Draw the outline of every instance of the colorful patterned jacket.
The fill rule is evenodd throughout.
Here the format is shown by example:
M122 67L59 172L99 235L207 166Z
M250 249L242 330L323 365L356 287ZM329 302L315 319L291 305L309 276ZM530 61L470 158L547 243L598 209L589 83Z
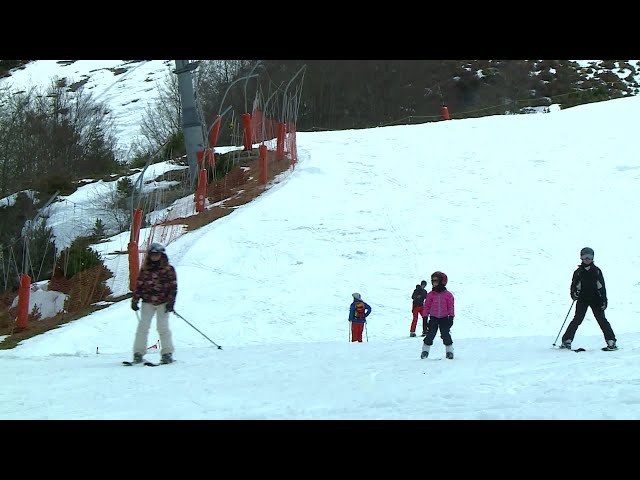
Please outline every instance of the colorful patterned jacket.
M177 276L174 267L169 264L167 256L163 253L159 262L151 262L148 256L145 262L139 273L133 298L137 302L140 298L144 302L158 305L163 303L174 304L177 293Z

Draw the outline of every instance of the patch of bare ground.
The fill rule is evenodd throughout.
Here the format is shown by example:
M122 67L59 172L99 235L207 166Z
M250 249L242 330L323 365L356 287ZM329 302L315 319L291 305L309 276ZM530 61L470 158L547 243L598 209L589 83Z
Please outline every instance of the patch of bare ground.
M265 191L269 186L275 177L291 168L291 163L289 159L275 161L273 152L268 152L267 177L267 184L260 183L258 162L254 159L244 160L237 165L224 177L208 185L207 195L210 205L206 210L190 217L174 219L165 224L181 224L187 226L187 231L191 231L208 224L233 212L237 207L248 203Z

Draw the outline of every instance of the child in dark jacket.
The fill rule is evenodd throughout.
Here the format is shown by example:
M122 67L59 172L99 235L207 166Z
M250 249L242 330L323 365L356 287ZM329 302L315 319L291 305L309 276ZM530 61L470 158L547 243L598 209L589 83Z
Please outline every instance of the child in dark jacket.
M561 348L571 349L571 345L576 333L586 314L588 308L590 307L597 322L604 336L606 345L602 350L617 350L616 338L611 325L607 319L604 312L607 307L607 295L604 277L601 269L594 264L594 252L592 248L586 246L580 252L581 263L573 274L570 289L571 298L577 302L574 316L563 336Z
M425 336L427 331L427 320L423 313L424 305L427 293L425 289L427 283L424 279L419 286L418 284L412 294L412 322L410 328L410 337L416 337L415 331L417 326L418 313L422 318L422 336Z
M454 295L445 288L449 278L443 272L437 271L431 275L432 289L427 295L423 315L425 317L429 316L428 325L428 331L423 342L421 357L423 359L428 357L430 348L439 328L441 337L446 348L446 359L453 359L453 342L450 333L455 314L454 305Z
M359 293L352 293L353 301L350 307L349 318L349 322L351 322L351 342L362 342L362 335L366 321L366 317L371 313L371 308L367 303L363 301Z

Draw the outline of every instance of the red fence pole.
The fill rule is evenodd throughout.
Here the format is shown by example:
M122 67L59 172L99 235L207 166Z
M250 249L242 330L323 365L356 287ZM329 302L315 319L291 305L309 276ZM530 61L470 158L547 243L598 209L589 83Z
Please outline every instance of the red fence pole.
M252 115L252 124L253 138L255 139L255 143L260 143L264 140L263 137L263 118L261 110L255 110Z
M277 125L277 138L276 157L276 161L284 160L285 138L285 124L280 121Z
M142 221L142 209L136 208L133 213L132 230L132 234L127 248L128 252L129 266L129 287L131 291L135 290L138 275L140 270L139 247L138 249L140 232Z
M130 241L128 244L129 270L129 287L131 291L135 291L137 279L139 274L140 267L139 256L138 241Z
M271 117L268 117L264 118L265 140L270 140L274 138L273 129L273 122Z
M16 327L20 330L28 329L29 302L31 278L25 274L21 274L20 279L19 296L17 310L17 318Z
M264 144L259 146L259 177L260 181L263 185L267 183L267 148Z
M199 173L198 185L196 193L196 212L203 212L205 209L205 200L207 184L207 170L202 168Z
M291 164L294 165L297 163L297 151L296 130L296 126L293 122L287 125L287 129L289 134L288 142L289 142L291 160Z
M252 144L251 121L251 114L245 113L241 115L244 132L244 151L252 151Z
M443 120L450 120L449 111L448 112L448 107L444 106L443 106L441 110L441 112Z
M139 238L140 230L142 222L142 209L136 208L138 209L134 209L133 224L134 231L133 234L133 239L131 239L137 243L139 243Z

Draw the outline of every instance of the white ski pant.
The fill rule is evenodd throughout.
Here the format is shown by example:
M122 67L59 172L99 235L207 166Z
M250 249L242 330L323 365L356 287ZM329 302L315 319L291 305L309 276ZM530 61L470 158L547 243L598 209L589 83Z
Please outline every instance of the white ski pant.
M169 328L169 314L165 309L166 303L155 305L141 301L140 318L137 328L133 348L134 353L146 354L148 346L148 336L152 319L155 313L156 319L156 326L160 338L161 348L160 354L173 353L174 349L171 332Z

